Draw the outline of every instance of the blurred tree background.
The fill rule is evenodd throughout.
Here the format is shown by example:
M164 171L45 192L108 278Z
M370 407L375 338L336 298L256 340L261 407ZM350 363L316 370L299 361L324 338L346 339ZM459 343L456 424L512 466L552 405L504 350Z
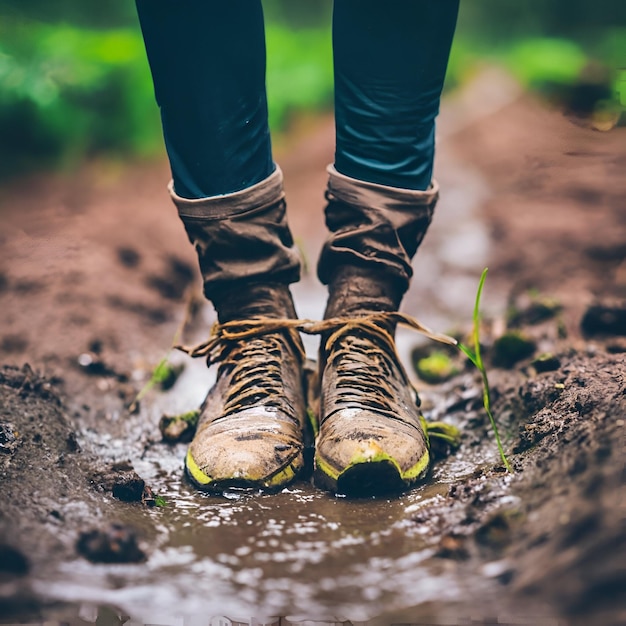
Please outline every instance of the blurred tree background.
M113 0L101 4L74 0L58 0L53 3L42 0L0 0L0 177L35 167L70 164L94 154L151 156L160 153L162 144L157 110L133 1ZM501 64L528 88L542 91L580 114L626 105L626 1L620 0L526 0L517 3L498 0L470 0L463 2L446 87L450 90L470 79L479 68L492 63ZM333 0L263 0L267 19L268 89L272 129L279 131L287 127L291 117L302 111L331 109L332 103L332 59L330 27Z

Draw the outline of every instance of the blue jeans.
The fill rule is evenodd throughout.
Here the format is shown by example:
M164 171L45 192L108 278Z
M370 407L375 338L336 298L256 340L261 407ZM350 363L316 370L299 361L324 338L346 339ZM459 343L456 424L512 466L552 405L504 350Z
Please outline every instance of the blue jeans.
M265 40L261 0L136 0L162 121L164 136L176 192L184 198L202 198L239 191L265 179L274 171L265 92ZM414 190L426 190L431 182L434 153L434 127L460 0L335 0L333 17L336 141L335 168L342 174L363 181Z

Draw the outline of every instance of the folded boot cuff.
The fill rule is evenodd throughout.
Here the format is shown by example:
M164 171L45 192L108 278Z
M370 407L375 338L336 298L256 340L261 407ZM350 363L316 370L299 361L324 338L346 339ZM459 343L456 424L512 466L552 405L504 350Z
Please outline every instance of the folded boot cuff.
M276 203L284 198L282 170L277 165L275 170L270 176L256 184L242 190L227 194L197 199L188 199L178 196L174 189L173 180L169 183L168 190L181 218L186 218L206 220L217 220L230 218L243 213L264 209Z
M376 210L394 209L419 206L431 207L437 201L439 193L439 185L434 179L431 183L429 189L424 191L399 188L358 180L339 173L332 164L327 167L329 175L327 194L327 200L337 200L346 204L356 206L365 206Z

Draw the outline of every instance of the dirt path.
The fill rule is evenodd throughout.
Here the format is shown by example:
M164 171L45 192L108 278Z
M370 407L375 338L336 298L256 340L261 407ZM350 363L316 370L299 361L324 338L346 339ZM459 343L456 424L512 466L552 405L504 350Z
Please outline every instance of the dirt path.
M419 384L428 419L446 418L465 432L461 449L436 465L429 483L395 500L347 502L320 493L303 480L279 495L206 498L180 480L184 446L161 443L157 425L161 413L189 410L200 402L212 377L203 366L172 356L186 370L169 392L150 391L133 414L127 408L168 348L183 318L191 311L183 339L190 342L203 338L214 316L209 306L197 306L199 287L193 254L166 196L167 167L162 163L122 165L97 162L63 176L34 176L5 186L0 195L0 364L0 472L4 505L0 510L0 618L121 624L125 613L138 622L172 624L193 615L286 616L281 623L314 620L453 624L471 617L480 623L608 624L624 622L624 488L621 481L626 393L626 205L626 127L601 135L523 97L442 137L437 171L444 191L435 224L415 262L416 277L404 309L439 329L468 329L476 280L484 264L490 267L485 306L489 318L484 335L493 381L496 412L516 474L503 473L482 408L477 378L459 362L461 373L443 384ZM285 148L280 159L285 172L293 230L310 268L295 294L301 316L320 317L325 291L314 279L314 261L324 235L321 209L326 165L332 159L333 123L323 119ZM530 349L518 359L492 344L509 327L519 330ZM95 552L139 564L91 564L83 555ZM402 333L397 342L407 359L418 339ZM108 528L108 538L80 534ZM154 494L166 498L166 507L154 506Z

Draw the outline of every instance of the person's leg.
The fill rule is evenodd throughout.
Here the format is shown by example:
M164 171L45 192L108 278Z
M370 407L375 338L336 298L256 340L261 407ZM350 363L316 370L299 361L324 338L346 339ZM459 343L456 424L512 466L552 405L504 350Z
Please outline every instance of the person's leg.
M265 44L263 14L260 0L240 0L233 2L214 0L136 0L137 7L162 119L164 137L173 177L172 196L190 238L198 252L206 296L217 305L223 290L236 284L268 281L287 284L299 279L299 262L286 221L281 174L272 161L265 86Z
M336 151L335 166L338 172L355 179L405 189L426 190L431 183L434 148L434 128L460 0L388 0L336 0L334 8L333 37L335 80Z
M303 429L305 410L300 371L304 354L298 334L288 329L267 332L267 319L296 318L289 285L299 279L299 260L286 220L282 175L272 160L265 89L265 49L263 15L260 0L136 0L161 115L165 140L173 177L169 192L198 255L206 296L214 303L221 325L202 355L220 364L216 383L202 406L199 426L186 458L186 471L196 485L216 492L232 484L274 488L288 482L303 465Z
M438 195L438 186L431 180L434 151L434 125L458 10L459 0L335 0L333 30L335 65L335 108L337 145L334 165L329 168L326 221L330 234L320 257L317 273L330 290L325 319L342 318L321 348L322 388L321 429L316 452L316 478L322 486L346 491L406 487L422 477L429 465L427 437L423 431L418 408L393 345L393 324L379 317L374 324L345 323L345 317L364 318L373 313L396 311L412 276L411 261L429 225Z
M175 191L181 197L194 199L229 193L244 189L267 178L274 170L272 159L265 86L265 42L261 0L240 0L236 2L185 0L136 0L138 12L154 83L156 99L161 111L164 138L172 170Z

